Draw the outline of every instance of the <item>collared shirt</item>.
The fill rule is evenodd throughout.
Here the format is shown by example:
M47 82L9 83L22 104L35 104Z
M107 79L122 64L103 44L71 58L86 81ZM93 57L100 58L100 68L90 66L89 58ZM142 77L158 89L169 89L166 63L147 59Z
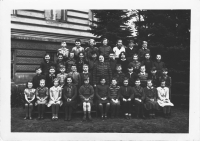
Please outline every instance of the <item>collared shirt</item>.
M77 46L73 47L71 53L72 51L75 55L76 57L79 53L80 52L84 52L84 48L80 46L81 47L75 47Z
M68 57L69 53L69 49L68 49L64 47L58 49L58 53L59 53L63 54L64 57Z
M61 79L60 80L60 83L63 84L65 83L65 80L68 75L67 73L62 73L64 74L60 73L58 75L57 73L57 78Z
M28 99L32 99L34 95L35 95L36 89L32 88L31 89L27 88L24 90L24 95L26 95Z

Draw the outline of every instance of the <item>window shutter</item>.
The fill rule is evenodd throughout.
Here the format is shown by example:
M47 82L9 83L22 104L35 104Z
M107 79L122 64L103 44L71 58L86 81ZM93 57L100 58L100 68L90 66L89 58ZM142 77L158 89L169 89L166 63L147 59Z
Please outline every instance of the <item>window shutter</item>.
M45 19L47 20L52 19L52 11L50 10L45 10Z
M61 10L56 10L56 20L61 20Z

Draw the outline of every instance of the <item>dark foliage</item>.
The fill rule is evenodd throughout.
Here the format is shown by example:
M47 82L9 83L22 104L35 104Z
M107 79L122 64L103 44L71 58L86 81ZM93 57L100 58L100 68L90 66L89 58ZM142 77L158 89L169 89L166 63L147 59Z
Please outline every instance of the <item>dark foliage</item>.
M95 18L99 19L97 21L93 20L90 32L96 36L99 37L97 40L100 41L104 38L108 38L110 42L109 44L113 47L116 43L117 39L122 39L123 41L123 43L127 44L128 40L131 35L132 31L131 30L126 24L131 17L127 15L127 11L121 10L92 10L93 13L95 17Z
M137 35L137 39L139 43L139 49L141 46L141 40L148 40L148 46L151 51L151 55L154 60L157 53L160 53L164 62L169 70L169 74L172 78L172 89L173 93L189 94L189 87L190 53L190 16L191 10L139 10L137 15L138 19L135 23L137 31L138 31Z

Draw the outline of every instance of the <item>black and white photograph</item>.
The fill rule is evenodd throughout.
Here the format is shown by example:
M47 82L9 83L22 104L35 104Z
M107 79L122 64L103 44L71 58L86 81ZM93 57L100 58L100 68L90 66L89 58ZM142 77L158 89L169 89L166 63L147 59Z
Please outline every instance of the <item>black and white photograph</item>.
M128 8L92 8L92 6L88 8L62 7L40 8L16 8L10 6L14 8L7 10L9 22L8 34L9 43L7 47L9 55L3 58L4 50L1 50L1 92L1 100L3 102L5 93L8 102L1 103L1 109L2 119L6 117L3 113L9 112L7 119L9 123L9 134L13 135L22 134L32 135L32 133L42 133L47 136L50 134L56 137L51 139L60 140L64 138L56 138L60 134L66 134L71 136L70 139L83 140L86 135L85 140L104 140L102 132L109 136L109 139L118 140L123 139L114 137L117 132L119 137L122 134L124 141L138 135L140 140L149 140L150 138L142 138L143 134L152 136L159 135L153 140L160 139L166 139L167 135L174 135L174 140L180 140L180 136L188 140L199 139L195 133L199 130L200 125L199 120L199 51L199 34L190 34L197 30L196 25L193 26L194 20L200 19L199 13L196 18L192 18L194 12L198 8L167 8L149 7L141 8L128 6ZM4 69L3 59L7 60L6 66L11 68L9 70ZM6 92L4 92L4 76L7 80L9 86L5 85ZM24 139L31 140L31 135ZM10 105L5 109L4 104ZM89 139L89 135L95 135ZM34 139L38 140L35 135Z

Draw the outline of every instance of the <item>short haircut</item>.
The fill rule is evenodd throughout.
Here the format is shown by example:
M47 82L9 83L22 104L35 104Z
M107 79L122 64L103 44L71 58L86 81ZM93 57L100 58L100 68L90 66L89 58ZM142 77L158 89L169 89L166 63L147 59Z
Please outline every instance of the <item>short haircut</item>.
M140 69L143 67L147 68L144 66L146 65L142 65L141 64Z
M89 65L87 64L83 64L83 66L85 66L89 67Z
M48 53L47 53L43 56L46 57L48 55L50 58L50 54Z
M102 81L104 78L106 82L106 78L103 76L101 76L99 80Z
M137 81L142 81L138 78L134 81L136 82Z
M155 71L156 69L156 67L152 67L151 70L151 71Z
M158 53L157 55L156 53L156 58L158 55L162 56L162 55Z
M118 44L118 41L122 41L123 43L122 39L118 39L117 42Z
M97 56L97 52L93 50L91 51L91 55L92 55L96 54Z
M128 64L128 69L130 69L134 67L130 64Z
M116 64L116 68L121 67L122 69L122 65L120 64Z
M129 80L129 78L125 77L124 76L123 82L126 80L130 81Z
M58 78L54 78L53 82L58 81L59 84L60 80L59 78Z
M110 80L113 81L111 80L116 80L117 82L117 78L115 77L114 77Z
M71 78L73 84L74 82L74 80L72 76L68 75L65 80L65 84L67 84L67 79L70 78Z
M134 40L131 40L128 42L129 44L132 43L134 44Z
M138 54L134 54L133 57L136 56L138 57Z
M80 54L84 54L82 55L85 56L84 53L84 51L83 53L82 51L78 53L78 57Z
M76 44L76 42L80 42L81 44L81 40L80 39L76 39L75 42Z
M105 58L103 54L100 54L99 57L102 56Z
M63 68L65 69L65 66L64 65L60 65L60 69L64 69Z
M54 69L55 71L55 67L54 66L50 66L49 70Z
M71 67L72 69L72 66L78 67L77 66L76 64L72 64Z
M146 54L149 54L150 57L150 53L148 52L146 53L145 54L146 57Z
M43 69L39 66L40 67L36 67L35 70L36 71L40 69L41 70Z
M63 54L59 53L58 52L57 57L59 57L61 55L63 58Z
M149 80L148 78L147 83L149 82L153 83L153 82L150 78Z
M107 40L108 43L110 41L106 38L103 38L101 42L103 43L104 40Z
M45 82L45 79L40 79L40 82Z
M96 43L94 39L89 39L88 43L89 45L91 41L92 42Z
M34 83L30 80L26 82L26 88L28 88L28 83L32 83L32 84Z
M142 44L147 43L149 42L146 41L142 41Z

